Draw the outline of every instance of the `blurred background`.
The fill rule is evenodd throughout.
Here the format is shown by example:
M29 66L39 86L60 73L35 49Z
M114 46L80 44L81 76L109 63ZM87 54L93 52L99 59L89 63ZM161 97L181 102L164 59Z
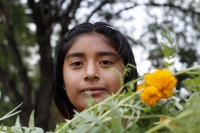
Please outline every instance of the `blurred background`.
M160 42L164 40L160 34L163 30L161 24L165 24L170 30L174 39L178 45L178 54L174 60L176 65L172 68L176 71L199 64L200 64L200 32L198 28L200 25L200 0L110 0L1 0L0 3L0 89L1 93L0 106L0 117L4 115L23 102L23 105L18 109L23 111L19 114L22 125L27 126L32 109L35 109L35 125L49 131L55 129L56 124L65 121L55 107L51 97L51 87L52 69L54 49L61 36L74 26L83 22L93 22L102 21L107 22L118 29L125 34L132 46L140 76L157 68L163 68L163 61L165 60L161 51ZM0 122L10 126L14 125L17 115ZM180 82L188 77L183 75L178 77L179 81L177 89L185 88Z

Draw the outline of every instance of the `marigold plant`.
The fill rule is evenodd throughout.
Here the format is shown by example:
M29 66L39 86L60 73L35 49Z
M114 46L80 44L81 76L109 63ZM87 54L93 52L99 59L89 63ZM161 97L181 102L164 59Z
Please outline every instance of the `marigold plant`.
M75 112L76 113L72 119L59 124L54 131L46 132L47 133L98 133L96 132L107 133L153 133L157 132L174 133L199 133L200 129L200 103L199 105L200 97L200 65L195 66L173 73L167 69L175 63L171 60L175 57L177 48L169 32L165 26L166 33L162 33L163 37L169 41L169 45L162 43L161 44L162 51L168 61L164 61L164 70L159 69L152 73L147 74L137 79L124 83L124 77L128 74L132 67L136 67L130 64L125 66L124 75L120 75L117 70L113 68L109 69L116 71L120 76L120 82L121 88L117 93L107 96L105 100L94 105L91 101L93 101L92 96L88 91L87 95L87 108L83 111L81 113ZM34 112L30 116L29 127L22 127L20 124L19 117L17 118L15 126L8 127L3 124L0 127L0 133L44 133L43 129L34 126ZM176 100L176 93L172 96L174 88L178 80L173 76L178 76L182 74L189 76L183 83L185 89L188 93L188 98L180 101ZM0 121L17 113L12 113L15 109L4 116L0 118ZM133 91L135 83L142 81L143 83L137 86L136 92ZM164 98L166 100L159 101Z
M161 98L162 100L162 96L161 93L158 93L158 89L156 87L152 86L147 86L149 87L145 87L145 88L141 94L140 97L141 95L142 101L143 103L151 105L151 106L156 104Z
M141 84L137 86L136 91L140 90L144 88L144 86L145 85Z
M169 98L173 93L173 89L177 82L177 80L170 71L166 69L162 70L159 69L154 72L150 74L146 74L144 77L145 83L143 86L144 89L141 94L142 102L149 105L153 106L154 105L160 100L165 98ZM138 86L137 89L143 88L142 87L142 86Z

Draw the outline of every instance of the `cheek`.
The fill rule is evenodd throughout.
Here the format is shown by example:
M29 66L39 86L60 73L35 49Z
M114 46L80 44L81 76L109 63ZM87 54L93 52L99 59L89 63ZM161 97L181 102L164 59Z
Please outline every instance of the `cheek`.
M120 85L120 78L121 77L117 76L116 77L112 83L113 83L112 86L112 92L115 93L119 90L121 86Z
M80 72L76 72L72 70L66 69L64 69L63 72L63 76L64 82L66 86L73 84L75 85L74 82L80 81L80 76L81 78Z
M120 88L120 76L115 72L111 70L107 71L107 72L104 76L104 80L108 86L110 93L116 93Z
M75 84L73 83L77 80L70 80L75 78L74 75L75 74L70 74L69 72L63 71L63 78L66 91L66 92L69 98L71 96L68 94L72 94L74 92L72 91Z
M116 93L117 93L121 86L120 83L120 76L122 76L124 71L123 61L121 59L118 63L118 64L115 68L119 71L117 72L116 72L112 70L111 71L108 76L109 78L108 77L110 84L109 82L110 86L111 92ZM120 73L120 75L118 74L116 73Z
M75 74L73 74L67 73L69 74L65 74L64 77L64 84L68 95L69 94L70 94L74 92L75 90L76 87L77 89L77 85L80 80L78 78L79 76Z

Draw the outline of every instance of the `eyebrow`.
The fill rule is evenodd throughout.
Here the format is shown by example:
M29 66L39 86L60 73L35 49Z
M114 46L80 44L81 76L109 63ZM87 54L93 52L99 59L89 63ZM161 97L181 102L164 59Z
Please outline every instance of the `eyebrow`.
M98 52L97 55L100 56L112 56L118 58L119 58L118 54L115 53L110 51L104 51L102 52Z
M98 56L112 56L116 58L119 58L118 54L115 53L110 51L100 51L102 52L98 52L97 55ZM69 54L66 56L66 60L67 59L74 57L81 57L85 56L85 54L81 52L74 52Z
M66 56L66 60L67 59L74 57L82 57L86 54L79 52L72 52L74 53L70 53L70 54Z

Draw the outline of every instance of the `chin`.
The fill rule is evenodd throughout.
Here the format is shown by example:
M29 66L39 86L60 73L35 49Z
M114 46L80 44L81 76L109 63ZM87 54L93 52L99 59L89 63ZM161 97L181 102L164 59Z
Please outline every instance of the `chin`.
M103 97L99 97L101 98L93 98L93 103L96 104L101 102L105 100L107 98Z

